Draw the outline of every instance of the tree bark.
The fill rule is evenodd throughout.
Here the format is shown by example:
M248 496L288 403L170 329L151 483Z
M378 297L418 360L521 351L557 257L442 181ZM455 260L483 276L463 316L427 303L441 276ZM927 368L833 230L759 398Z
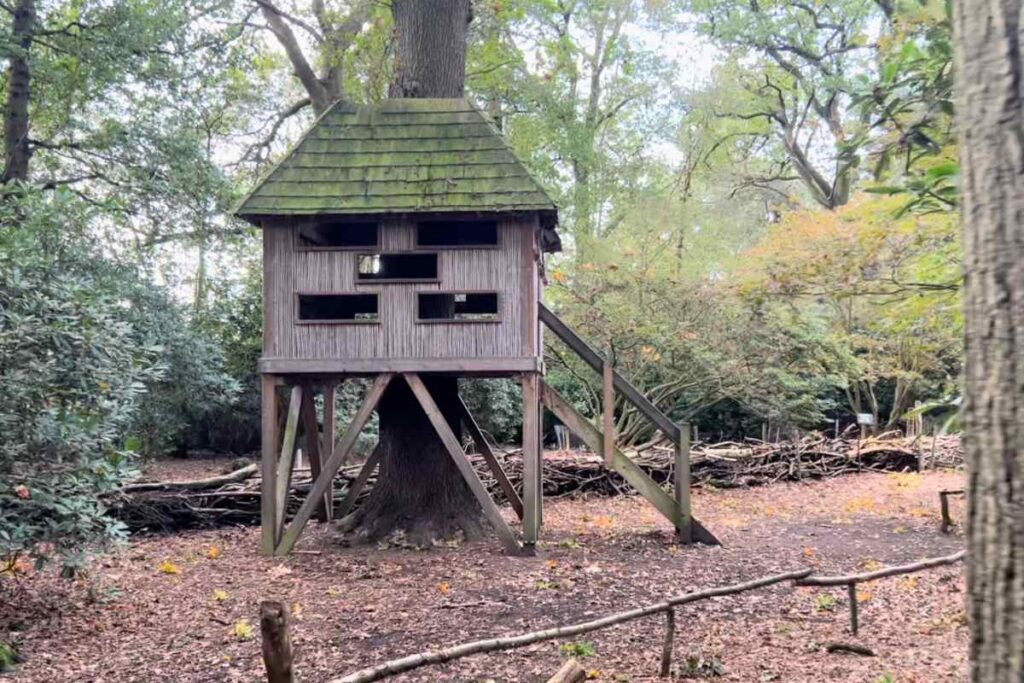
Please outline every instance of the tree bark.
M466 28L471 18L470 0L392 0L392 11L394 22L394 79L389 92L390 97L437 98L458 98L464 96L466 49Z
M957 110L962 171L962 206L965 264L966 403L966 449L969 473L967 526L969 555L967 572L971 680L977 683L1021 683L1024 679L1024 222L1024 111L1021 88L1024 77L1021 44L1022 0L994 0L983 3L959 0L955 8Z
M29 58L36 18L35 0L18 0L13 15L10 42L15 48L10 54L7 78L7 98L4 113L4 140L5 162L3 172L0 176L0 183L5 184L10 181L27 181L32 149L29 140L29 112L31 77Z

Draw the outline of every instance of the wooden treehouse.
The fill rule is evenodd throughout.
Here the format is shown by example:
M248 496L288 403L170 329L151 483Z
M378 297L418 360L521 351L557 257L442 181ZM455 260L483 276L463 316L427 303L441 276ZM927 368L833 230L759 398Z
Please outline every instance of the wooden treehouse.
M688 448L685 434L541 303L543 255L560 249L555 205L526 170L485 116L462 99L395 99L370 108L339 103L321 116L292 150L241 203L235 214L262 228L264 292L262 443L262 548L265 554L287 555L313 515L324 521L347 513L379 461L375 450L342 501L332 501L332 483L389 383L406 381L502 542L513 552L533 548L542 520L542 408L548 408L674 524L685 542L707 538L690 514ZM503 520L422 378L432 375L519 378L523 391L523 491L515 491L466 407L459 400L461 420L522 522L521 537ZM550 329L605 378L606 434L616 391L639 408L678 448L675 496L668 494L543 380L542 325ZM353 376L374 379L357 412L340 437L335 432L335 394L340 383ZM286 509L299 433L303 434L312 476L311 489L289 523ZM324 397L323 416L318 418L314 396L319 391ZM290 387L290 400L278 400L281 386Z

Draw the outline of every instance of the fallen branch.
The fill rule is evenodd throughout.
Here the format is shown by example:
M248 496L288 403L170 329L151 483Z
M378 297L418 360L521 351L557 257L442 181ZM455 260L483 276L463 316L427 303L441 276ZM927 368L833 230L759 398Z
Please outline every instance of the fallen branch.
M796 581L798 586L839 586L865 582L896 575L918 572L925 569L957 563L966 557L966 549L948 556L928 559L915 563L885 568L871 572L841 576L809 576Z
M259 465L254 463L225 474L197 480L161 482L144 482L129 484L122 487L114 493L125 494L152 491L175 491L198 490L216 488L227 484L239 482L256 475L259 470Z
M716 597L735 594L809 576L812 569L803 569L732 585L679 595L658 603L607 616L591 621L513 636L505 636L492 639L476 641L440 650L424 652L386 662L331 681L331 683L369 683L427 665L443 663L475 654L516 648L547 640L571 637L651 615L667 611L676 606Z

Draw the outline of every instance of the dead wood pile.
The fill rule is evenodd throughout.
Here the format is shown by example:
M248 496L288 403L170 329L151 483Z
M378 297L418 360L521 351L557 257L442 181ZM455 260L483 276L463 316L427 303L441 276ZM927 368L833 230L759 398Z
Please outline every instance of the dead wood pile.
M765 485L777 482L827 478L864 471L898 472L962 466L963 452L959 436L926 437L920 441L897 438L876 438L858 442L854 439L829 439L819 435L788 442L768 443L755 440L697 445L691 450L692 479L694 487L730 488ZM133 530L169 530L237 524L257 524L260 516L260 482L256 466L251 466L223 476L189 482L162 482L132 485L104 499L112 514ZM603 467L601 458L587 451L546 452L543 465L545 497L604 496L630 493L631 488L618 474ZM674 455L671 448L656 446L628 455L657 482L665 484L673 480ZM520 451L496 451L497 458L517 489L521 489L522 463ZM294 514L310 488L309 470L296 471L288 511ZM362 465L343 467L334 480L334 500L340 503ZM480 456L471 456L477 472L496 500L502 500L501 489ZM372 487L375 477L371 477L360 498Z

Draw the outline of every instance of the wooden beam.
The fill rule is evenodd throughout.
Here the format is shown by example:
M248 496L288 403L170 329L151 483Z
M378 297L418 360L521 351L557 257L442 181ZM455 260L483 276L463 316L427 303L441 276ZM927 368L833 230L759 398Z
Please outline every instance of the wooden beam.
M681 522L681 514L677 502L670 496L638 466L615 446L611 467L623 477L678 529ZM603 436L594 425L571 406L560 394L541 380L541 392L544 403L567 427L581 438L594 453L600 452L604 442Z
M277 485L275 509L277 517L276 522L279 536L285 520L287 509L287 504L293 469L296 439L302 401L304 392L302 386L294 386L292 389L279 459L277 464L276 481Z
M275 601L263 601L260 606L260 621L262 641L262 652L268 683L294 683L293 652L289 628L288 609L283 602Z
M320 455L317 476L322 469L322 465L337 438L337 394L340 382L333 380L328 380L323 387L323 395L324 405L323 418L322 445L320 449ZM333 506L334 496L333 486L328 488L325 495L326 521L333 519Z
M691 496L690 426L685 423L680 427L681 438L675 445L674 480L674 487L675 499L680 509L679 541L684 544L689 544L693 542L693 534Z
M531 356L527 357L493 358L418 358L396 359L286 358L260 358L259 370L264 373L287 374L311 373L345 375L373 375L384 373L417 372L469 374L484 375L505 375L540 371L542 358Z
M360 494L365 487L368 480L379 463L382 455L382 448L380 444L378 444L367 459L356 478L349 487L344 498L340 504L337 515L339 519L343 519L351 510Z
M615 444L614 404L615 400L614 381L614 370L610 361L606 360L602 365L603 387L603 399L602 406L604 437L604 444L603 455L605 466L611 466Z
M522 501L487 441L482 431L463 400L459 396L458 401L458 408L461 414L461 420L496 479L502 491L519 518L522 520L524 513Z
M538 452L539 442L539 376L535 373L527 373L522 376L522 396L523 406L522 429L523 481L524 514L523 519L524 541L529 546L535 545L539 534L540 522L539 507L541 503L539 480L541 474L539 470L540 461Z
M407 373L402 375L409 385L461 473L480 504L486 517L503 543L510 552L517 554L523 549L512 531L502 517L499 509L490 497L465 454L459 441L452 431L446 420L419 376L413 373Z
M615 388L662 431L671 441L676 442L679 438L679 428L659 409L625 378L617 372L613 371L613 383ZM542 322L597 372L602 372L604 361L601 356L549 309L543 303L539 303L539 316ZM599 448L594 452L600 452Z
M287 555L294 546L322 497L325 489L330 486L338 470L345 461L350 451L393 376L386 373L378 375L348 427L335 446L330 457L324 465L321 476L313 482L310 490L292 522L274 551L275 556Z
M262 374L261 381L262 400L261 405L261 551L262 555L272 555L277 542L276 485L277 446L278 426L278 404L274 376Z
M305 384L301 408L301 418L305 435L306 453L310 466L311 480L316 481L322 474L322 455L320 447L320 431L316 413L315 398L313 385ZM328 521L332 503L331 494L333 487L328 487L322 498L322 504L316 508L315 515L319 521Z

